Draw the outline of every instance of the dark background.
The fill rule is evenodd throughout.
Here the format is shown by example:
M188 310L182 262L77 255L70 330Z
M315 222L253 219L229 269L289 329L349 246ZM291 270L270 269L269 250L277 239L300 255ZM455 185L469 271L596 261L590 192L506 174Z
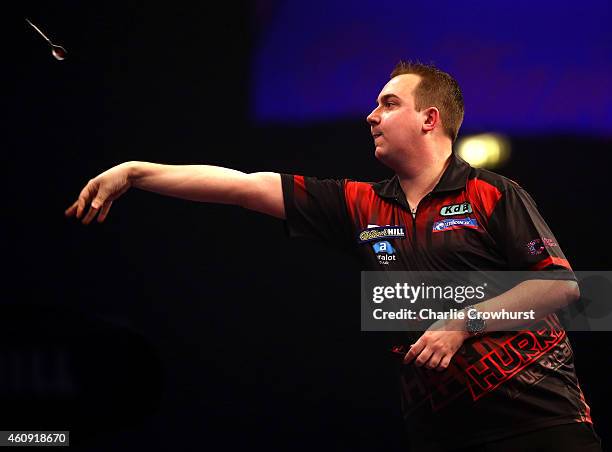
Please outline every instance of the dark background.
M274 450L404 450L394 363L387 353L387 340L382 334L360 333L358 267L344 256L314 243L288 240L279 220L229 206L205 205L134 191L115 203L105 224L84 226L62 215L88 179L116 164L129 160L220 165L248 172L270 171L371 180L386 178L390 173L375 160L366 119L295 127L255 126L248 117L250 51L257 38L252 22L253 7L238 1L222 5L163 4L119 5L61 1L50 4L26 2L4 11L3 142L2 301L0 315L0 429L70 429L72 445L83 450L133 450L139 445L149 450L198 450L220 442L227 451L259 446ZM513 136L513 159L499 172L521 183L534 197L575 270L609 270L608 198L610 140L585 136ZM609 379L610 333L572 333L578 374L598 430L604 441L612 440ZM70 52L65 62L54 61L46 44L24 23L27 16Z

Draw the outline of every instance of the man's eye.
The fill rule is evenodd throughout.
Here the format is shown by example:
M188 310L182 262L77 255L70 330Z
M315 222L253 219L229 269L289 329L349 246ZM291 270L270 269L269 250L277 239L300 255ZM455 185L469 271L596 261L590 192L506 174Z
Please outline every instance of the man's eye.
M385 102L384 105L386 107L388 107L394 105L396 104L393 102Z

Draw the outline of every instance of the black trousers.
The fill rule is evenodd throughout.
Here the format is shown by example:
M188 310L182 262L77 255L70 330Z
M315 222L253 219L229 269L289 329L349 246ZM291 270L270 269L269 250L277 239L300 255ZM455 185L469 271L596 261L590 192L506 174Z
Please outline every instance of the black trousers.
M456 449L448 452L602 452L601 441L590 423L574 423L550 427L505 439L491 442L482 445L469 447L464 449Z

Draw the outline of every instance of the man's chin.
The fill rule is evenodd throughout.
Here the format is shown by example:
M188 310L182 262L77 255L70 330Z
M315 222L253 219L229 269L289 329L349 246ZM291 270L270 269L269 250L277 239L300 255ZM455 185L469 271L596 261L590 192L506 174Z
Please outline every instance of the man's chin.
M386 161L388 157L383 147L377 146L375 149L375 156L381 163L385 164L385 159Z
M375 150L375 157L384 165L392 169L394 168L393 162L391 157L388 152L385 151L384 148L377 146Z

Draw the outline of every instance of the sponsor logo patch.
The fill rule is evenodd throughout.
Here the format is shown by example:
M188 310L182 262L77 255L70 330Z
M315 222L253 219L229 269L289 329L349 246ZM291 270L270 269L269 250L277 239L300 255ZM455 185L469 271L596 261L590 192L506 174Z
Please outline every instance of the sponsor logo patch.
M369 228L361 231L358 237L358 240L360 244L394 238L399 239L405 239L406 235L404 226L379 226L377 227Z
M463 203L443 206L440 211L440 215L446 216L469 214L473 212L471 204L468 201Z
M559 245L551 239L547 238L539 238L529 242L526 246L528 250L530 255L539 255L544 251L546 247L555 247Z
M440 232L450 230L468 228L477 229L479 226L477 221L475 218L467 217L465 218L453 218L441 220L434 223L432 231L435 232Z
M397 257L396 255L396 251L393 247L390 242L386 241L378 242L372 245L380 265L388 265L390 261L395 261Z
M384 253L387 254L395 254L396 252L395 250L389 242L385 241L381 242L376 242L373 246L375 253L380 254Z

